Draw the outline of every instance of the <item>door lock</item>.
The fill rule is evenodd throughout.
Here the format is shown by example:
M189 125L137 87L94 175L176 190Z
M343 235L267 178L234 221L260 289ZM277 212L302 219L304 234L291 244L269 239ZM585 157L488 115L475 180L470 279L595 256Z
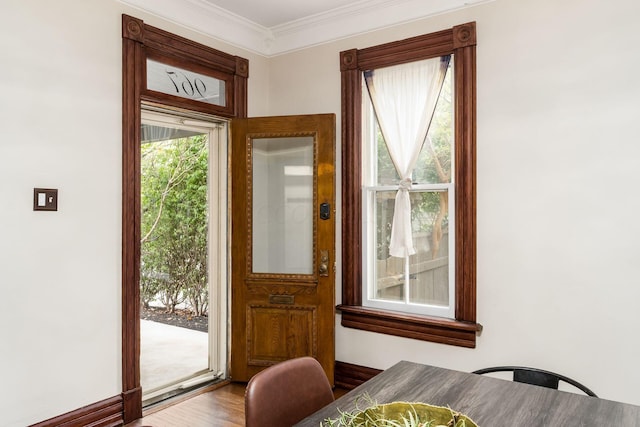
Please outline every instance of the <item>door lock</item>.
M320 219L322 220L326 220L330 219L330 204L325 202L325 203L320 204Z
M320 257L319 274L320 276L327 277L329 272L329 257L328 250L321 250L320 253Z

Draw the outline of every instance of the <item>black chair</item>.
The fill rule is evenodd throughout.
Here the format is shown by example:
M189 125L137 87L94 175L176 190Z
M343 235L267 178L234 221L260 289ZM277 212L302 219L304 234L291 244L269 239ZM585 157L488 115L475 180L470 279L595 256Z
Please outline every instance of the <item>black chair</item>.
M513 372L513 381L550 388L554 389L558 389L559 381L565 382L579 389L589 396L598 397L595 393L582 384L568 377L552 372L535 368L516 366L499 366L472 371L476 374L484 374L496 372Z

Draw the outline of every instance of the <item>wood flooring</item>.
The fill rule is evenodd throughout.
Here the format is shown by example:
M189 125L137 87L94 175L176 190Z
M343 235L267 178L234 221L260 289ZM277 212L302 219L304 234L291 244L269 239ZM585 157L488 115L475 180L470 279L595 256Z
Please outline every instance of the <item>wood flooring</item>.
M162 409L145 411L144 417L126 425L125 427L245 427L244 410L244 402L245 384L229 383L210 391L196 395L185 400L162 407ZM347 390L337 388L333 391L336 398L346 393Z

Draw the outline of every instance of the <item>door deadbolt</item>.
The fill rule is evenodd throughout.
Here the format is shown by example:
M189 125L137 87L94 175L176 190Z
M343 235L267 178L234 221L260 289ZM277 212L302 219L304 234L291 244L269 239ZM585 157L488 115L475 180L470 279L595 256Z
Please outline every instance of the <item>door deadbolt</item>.
M331 219L330 218L330 204L325 202L325 203L320 204L320 219L325 220Z

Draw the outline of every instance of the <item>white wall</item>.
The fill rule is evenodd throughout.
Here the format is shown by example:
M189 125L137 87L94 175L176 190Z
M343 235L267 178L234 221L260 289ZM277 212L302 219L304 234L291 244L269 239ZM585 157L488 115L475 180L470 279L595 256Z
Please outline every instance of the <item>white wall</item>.
M3 0L0 4L0 120L2 131L0 140L0 286L2 301L0 312L0 412L3 426L22 426L43 420L121 393L121 74L121 14L126 13L144 19L146 23L157 26L250 60L249 110L252 115L265 114L268 98L265 90L267 77L266 60L127 8L114 0L77 1ZM58 212L32 212L33 187L59 188Z
M563 372L584 382L605 398L640 404L637 332L640 295L638 249L640 203L637 194L640 149L635 132L639 112L639 34L634 25L640 9L636 1L504 0L267 60L124 7L114 0L76 1L3 0L0 6L0 107L2 130L0 141L0 286L4 303L0 313L0 412L7 426L24 426L121 393L121 240L121 12L131 14L151 24L250 60L249 113L253 115L335 112L340 136L340 82L338 52L422 34L472 20L478 23L478 320L486 327L473 350L380 335L340 327L337 322L337 360L383 369L404 358L463 370L504 363L530 364ZM32 212L32 188L42 186L60 189L59 212Z
M636 0L595 1L557 0L498 0L487 4L275 58L270 65L271 114L337 112L340 127L340 80L338 55L341 50L361 48L439 30L470 21L477 21L478 130L477 134L478 320L485 327L474 350L342 328L337 317L336 360L384 369L403 359L468 371L492 365L525 364L558 371L582 381L604 398L640 404L640 372L636 369L640 354L637 332L640 322L639 250L640 226L640 200L637 196L640 177L637 125L640 114L640 54L640 33L637 28L640 5Z
M3 2L0 17L0 42L4 75L0 80L0 101L3 133L0 148L0 177L3 206L0 215L0 243L3 307L0 311L1 373L4 382L0 413L7 416L9 425L26 425L117 394L121 391L120 344L120 188L120 111L119 44L104 36L110 33L116 38L119 24L116 10L96 21L91 5L68 1L57 7L34 1ZM33 187L59 188L58 212L32 212ZM93 31L99 34L98 38L88 36ZM65 15L74 12L73 21Z

